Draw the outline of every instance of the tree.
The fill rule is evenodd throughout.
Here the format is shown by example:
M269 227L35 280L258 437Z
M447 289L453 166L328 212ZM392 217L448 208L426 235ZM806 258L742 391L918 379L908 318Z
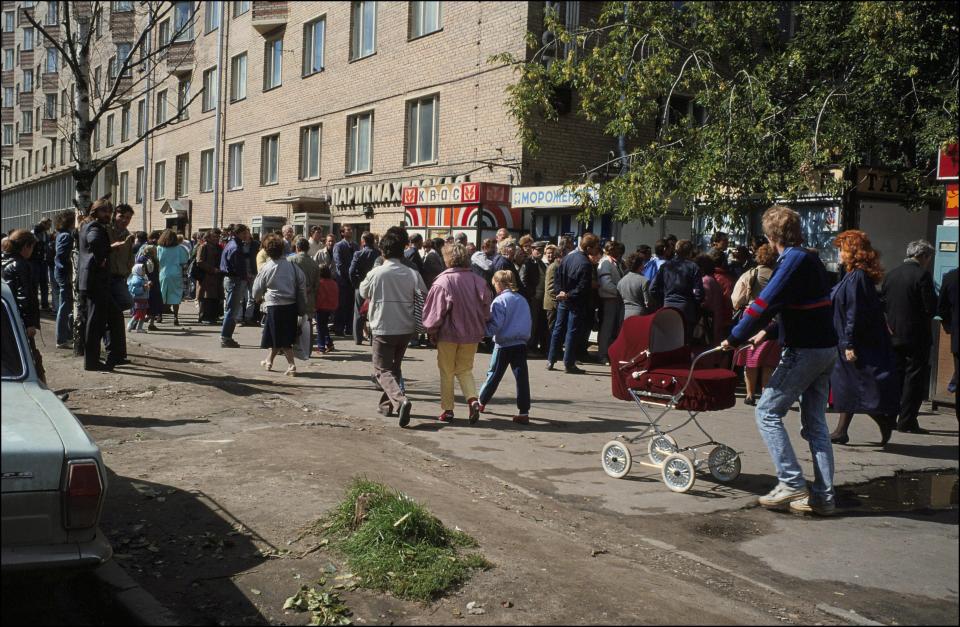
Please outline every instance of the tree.
M943 193L931 178L939 147L957 139L958 87L958 5L954 2L831 2L606 2L590 24L568 31L555 11L548 9L544 23L554 38L528 35L529 53L523 60L504 53L493 60L514 64L520 80L508 89L507 105L518 122L523 145L536 152L538 130L559 118L554 102L555 90L572 87L576 94L576 114L603 125L605 134L623 138L620 154L607 163L585 165L581 183L613 164L618 174L600 186L595 200L581 193L588 213L614 213L618 219L649 221L664 214L672 198L695 200L702 214L718 216L740 214L745 206L767 204L778 198L792 198L815 189L819 172L840 167L851 173L857 165L880 165L901 174L910 205L917 207ZM828 182L826 191L842 195L854 183L848 179ZM565 43L567 55L557 53Z
M70 123L61 127L63 134L69 137L71 158L76 163L72 173L75 183L74 203L79 216L85 215L92 203L91 190L99 172L157 131L180 120L190 105L203 92L199 89L192 97L178 102L173 116L152 125L147 124L130 142L105 155L94 157L92 138L102 120L112 111L119 111L126 102L149 94L153 87L193 63L187 51L193 44L192 37L196 14L192 3L167 2L110 2L112 13L129 13L129 27L124 34L130 41L119 42L116 37L102 38L105 2L57 2L62 8L62 19L53 24L39 23L27 9L23 13L32 26L60 56L66 79L73 89ZM104 89L91 74L93 59L108 68ZM159 40L157 25L172 18L174 25L166 42ZM157 60L167 58L167 70L159 73ZM118 43L127 44L125 56ZM176 5L187 5L190 11L184 11Z

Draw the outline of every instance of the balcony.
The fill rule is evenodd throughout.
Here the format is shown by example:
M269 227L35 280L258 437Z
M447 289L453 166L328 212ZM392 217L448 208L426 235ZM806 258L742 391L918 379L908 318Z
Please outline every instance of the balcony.
M12 86L15 81L14 69L4 69L0 74L0 82L4 86Z
M45 72L41 74L41 88L44 93L52 93L56 94L59 90L59 74L56 72Z
M31 90L30 92L20 92L18 99L18 105L22 108L32 109L34 101L34 94Z
M41 134L45 137L57 137L58 133L58 121L55 119L48 119L44 118L41 122Z
M13 158L14 147L5 145L2 148L2 159L9 159Z
M286 25L288 18L288 2L284 1L254 1L252 9L252 25L261 35Z
M190 40L171 43L166 52L166 63L168 72L175 75L180 75L187 74L192 72L195 58L194 53L194 41Z
M32 68L34 64L34 50L21 50L19 54L19 64L21 68L28 69Z
M130 11L120 12L110 11L109 24L110 33L114 42L129 42L134 40L135 30L135 11Z
M16 41L16 37L15 32L3 32L0 36L0 42L3 48L14 48Z
M15 120L15 116L14 109L11 105L10 107L5 106L0 109L0 120L3 123L13 123Z
M21 8L18 14L18 26L31 26L31 22L27 19L27 15L35 19L35 10L32 6L31 8Z
M33 133L25 133L21 132L18 137L18 143L21 148L27 149L33 147Z

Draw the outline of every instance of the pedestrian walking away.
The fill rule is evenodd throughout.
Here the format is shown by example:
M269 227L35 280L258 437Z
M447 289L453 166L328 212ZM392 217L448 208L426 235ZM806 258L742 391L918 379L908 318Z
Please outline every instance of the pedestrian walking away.
M348 272L351 285L354 289L353 298L354 305L352 322L353 334L356 346L362 344L364 336L364 323L360 311L364 300L359 291L359 286L376 263L381 254L376 247L374 235L369 232L364 232L361 236L362 248L354 253Z
M73 347L72 335L74 298L73 287L73 252L75 240L75 212L67 210L58 214L55 223L56 231L54 261L54 271L59 295L56 316L56 342L57 348L65 349Z
M268 356L260 363L266 370L271 372L275 357L282 352L289 365L284 374L293 377L297 373L292 346L296 340L299 328L298 317L308 311L304 276L301 270L285 257L283 239L274 233L264 238L261 246L267 253L269 260L257 275L253 283L253 299L264 302L266 309L265 322L262 333L261 348L269 349ZM309 309L313 308L313 303L309 302Z
M797 512L830 515L836 510L833 483L834 464L833 452L825 417L830 378L836 359L837 337L833 327L829 284L826 271L816 251L804 249L799 214L788 207L773 205L762 215L763 232L780 255L771 280L747 310L741 320L721 346L727 351L748 341L757 343L769 336L779 338L784 347L781 359L756 407L757 425L777 472L778 484L771 492L759 498L759 505L770 508L788 507ZM808 441L814 464L814 481L809 490L783 422L784 418L798 399L800 403L801 436ZM774 316L778 317L777 324L767 324Z
M589 293L592 287L593 267L590 257L599 253L599 238L591 233L585 233L580 239L579 250L565 256L555 272L553 292L557 305L557 313L547 359L547 369L552 371L562 349L565 372L572 374L581 374L585 371L576 366L577 343L585 328L589 329L590 322L588 315Z
M493 301L490 308L490 318L487 324L486 333L494 338L496 349L493 356L491 370L480 391L480 411L485 411L487 405L495 393L507 369L511 369L515 377L517 394L516 399L517 413L513 418L514 423L528 424L531 402L527 358L527 343L530 334L531 322L527 301L516 292L513 274L508 271L499 271L494 274L493 283L498 295Z
M179 310L183 295L183 279L184 269L189 259L189 255L177 239L177 234L171 229L166 229L157 241L161 292L164 305L172 306L174 326L179 326Z
M403 254L409 242L407 232L401 227L391 227L380 240L379 247L385 262L368 272L358 289L361 298L369 300L368 319L373 336L372 347L374 377L382 392L379 403L379 412L386 416L396 415L400 426L405 427L409 422L413 406L406 395L403 383L402 361L411 337L416 331L415 308L416 292L425 293L426 289L420 274L403 263Z
M225 297L223 322L221 330L221 347L230 348L235 348L240 345L233 339L233 334L242 314L243 300L250 279L247 258L242 245L248 243L251 238L248 226L240 224L235 226L232 236L222 252L220 260L220 272L223 277L223 282Z
M446 269L437 277L426 298L423 311L423 327L430 338L437 346L437 363L440 376L441 404L440 422L450 423L454 418L455 401L454 388L454 378L458 381L468 409L469 424L474 424L480 416L480 406L476 384L473 377L473 367L478 343L484 337L486 322L490 314L491 295L486 283L482 278L470 270L471 262L464 245L458 244L446 244L442 250Z

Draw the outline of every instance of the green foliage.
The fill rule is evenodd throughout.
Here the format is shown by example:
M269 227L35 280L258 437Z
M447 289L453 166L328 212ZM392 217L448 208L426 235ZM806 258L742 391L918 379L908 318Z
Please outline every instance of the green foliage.
M538 151L537 133L559 116L551 100L558 87L573 87L577 95L575 114L602 125L608 136L625 135L629 154L626 163L614 163L617 176L601 185L596 201L588 203L588 212L613 213L619 218L649 220L664 214L672 198L695 199L707 215L732 215L751 205L764 205L779 197L791 198L810 191L816 173L828 168L850 168L867 164L881 165L902 174L911 205L920 205L943 192L929 177L940 146L957 139L958 89L958 3L937 1L871 2L794 2L793 36L786 2L685 2L679 10L670 2L606 2L592 22L570 33L551 11L544 20L559 42L577 43L566 56L558 55L559 45L540 45L539 37L529 36L530 52L524 60L503 53L492 60L513 64L519 80L508 89L508 108L520 124L519 133L528 150ZM671 102L692 98L694 117L669 108ZM843 193L843 181L824 191Z
M349 617L352 613L340 598L338 593L325 591L322 587L326 581L322 579L318 582L321 588L316 588L304 585L295 595L287 598L283 606L283 610L293 610L301 612L311 612L312 616L309 625L351 625L352 622Z
M490 564L478 553L461 553L460 549L476 547L476 541L465 533L447 528L425 508L408 497L381 484L363 479L356 479L349 487L344 498L321 526L335 539L335 546L346 555L351 569L365 587L392 592L396 597L425 601L432 599L467 580L472 570L489 568ZM358 499L364 513L358 525Z

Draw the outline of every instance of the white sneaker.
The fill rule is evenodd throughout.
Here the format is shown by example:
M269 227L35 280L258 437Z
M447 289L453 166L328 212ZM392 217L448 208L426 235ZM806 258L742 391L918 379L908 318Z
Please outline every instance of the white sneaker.
M831 502L827 503L815 502L811 502L811 498L808 496L789 502L789 508L791 512L806 514L813 513L822 516L830 516L834 514L836 509L835 503Z
M799 489L795 489L782 483L779 483L772 491L758 499L759 504L764 507L773 508L781 507L799 499L806 499L809 495L807 488Z

